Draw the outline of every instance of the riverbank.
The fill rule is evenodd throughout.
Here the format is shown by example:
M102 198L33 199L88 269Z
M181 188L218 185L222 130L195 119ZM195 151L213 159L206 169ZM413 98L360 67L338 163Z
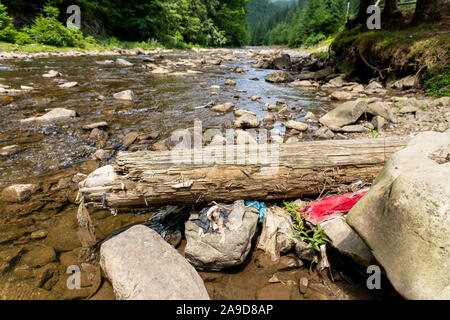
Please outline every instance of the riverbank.
M87 44L84 48L76 47L60 47L38 44L17 45L5 42L0 42L0 59L26 59L42 57L51 57L64 56L68 57L85 56L116 55L121 54L125 55L148 54L156 50L169 49L161 44L151 45L146 43L126 42L118 42L113 45Z
M450 96L449 82L450 76L448 67L450 59L450 15L443 15L441 20L432 24L422 24L415 26L407 26L413 16L406 16L396 22L403 26L397 26L394 31L379 30L364 31L360 25L351 30L346 30L340 33L333 42L330 48L334 56L339 71L362 81L366 81L373 77L379 77L384 81L393 82L407 75L415 74L415 87L423 87L427 95L442 96Z

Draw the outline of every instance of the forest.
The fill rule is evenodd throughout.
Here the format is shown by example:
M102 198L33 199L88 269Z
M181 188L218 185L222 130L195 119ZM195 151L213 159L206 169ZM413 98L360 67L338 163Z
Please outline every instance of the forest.
M81 10L81 22L83 33L98 39L116 38L128 41L143 41L164 44L182 43L199 45L207 47L230 46L242 46L248 43L249 39L246 18L246 0L227 0L223 1L215 0L151 0L145 1L133 0L129 1L109 0L81 0L76 2ZM58 0L48 1L2 0L0 30L10 26L9 30L3 30L0 40L22 44L37 42L53 45L80 45L82 41L77 41L77 36L70 33L61 22L67 19L66 9L73 1ZM7 19L8 14L14 17L14 28L11 19Z
M282 7L272 3L267 0L253 0L251 6L256 10L270 5L270 9L258 19L249 18L251 34L251 45L288 45L292 47L297 47L303 44L307 46L313 45L342 30L345 24L347 0L326 0L322 1L306 0L299 0L293 1L287 6ZM354 5L352 6L353 10L357 5L357 1L352 1Z
M350 20L354 25L365 22L357 20L366 17L365 9L374 0L277 0L151 0L145 1L133 0L125 2L117 0L81 0L76 2L81 10L81 32L73 28L67 28L63 22L67 20L66 8L73 3L67 0L3 0L0 4L0 40L20 45L32 43L39 43L58 46L69 46L82 47L89 43L117 43L121 41L136 42L158 46L173 46L232 47L270 45L286 45L290 47L311 46L328 39L329 44L338 33L344 30ZM383 12L384 18L397 12L398 6L409 0L382 0L379 5L386 8ZM437 11L437 0L432 1L418 0L418 14L432 10ZM414 4L402 8L414 7ZM422 21L416 17L415 21Z
M266 0L251 0L248 5L249 11L249 27L251 34L250 44L254 46L263 45L288 45L291 47L298 47L302 45L311 46L330 37L334 37L339 32L344 30L347 22L353 20L358 16L360 7L365 8L369 5L374 3L374 1L367 1L367 6L360 6L360 0L293 0L289 2L284 2L282 6L277 2ZM412 3L408 0L392 0L388 1L382 0L379 5L387 8L386 13L396 10L400 4L404 8L414 7L414 4L402 5L404 3Z

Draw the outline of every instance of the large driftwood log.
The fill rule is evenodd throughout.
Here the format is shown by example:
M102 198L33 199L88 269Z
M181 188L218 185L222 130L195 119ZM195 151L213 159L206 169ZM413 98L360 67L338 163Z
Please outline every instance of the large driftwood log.
M88 207L101 208L139 208L169 204L186 204L207 203L214 201L230 202L238 199L259 200L272 200L317 195L325 191L334 191L343 185L349 185L357 180L372 181L381 170L385 162L391 154L405 147L410 138L404 137L351 140L340 140L274 145L234 145L207 147L199 149L158 152L119 152L113 166L100 168L105 172L96 177L91 174L80 186L80 191ZM257 154L259 160L251 156Z

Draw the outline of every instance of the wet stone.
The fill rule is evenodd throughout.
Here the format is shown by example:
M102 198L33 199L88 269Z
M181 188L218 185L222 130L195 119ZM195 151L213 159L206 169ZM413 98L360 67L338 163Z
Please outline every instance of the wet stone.
M29 279L34 277L34 269L27 265L21 265L16 267L15 267L13 271L15 277L19 280L25 279Z
M130 90L126 90L117 93L113 95L114 98L118 100L132 101L134 98L134 93Z
M137 132L130 132L124 137L122 141L122 145L120 149L122 150L126 150L129 146L135 142L139 135L139 133Z
M31 239L35 240L37 239L41 239L46 237L48 233L46 230L40 230L33 232L31 235Z
M291 256L281 256L277 268L277 269L281 271L284 270L288 270L298 268L304 265L304 264L302 261L295 257Z
M82 128L85 130L91 130L95 128L103 128L108 126L108 123L105 121L100 121L102 122L97 122L86 125L85 124Z
M50 290L57 282L59 278L58 269L56 264L52 263L45 266L36 270L35 273L35 286L39 288L44 288L42 289Z
M107 159L111 158L111 154L107 151L100 149L101 150L97 150L93 155L94 158L98 160L102 161L109 160Z
M46 246L38 246L24 255L21 260L23 264L25 264L31 267L36 267L43 266L51 262L56 260L56 256L55 251L53 248Z
M308 288L309 281L308 280L306 277L301 277L299 281L299 291L303 294L305 294Z
M20 202L25 201L30 198L30 197L33 193L37 191L38 187L37 185L31 184L16 184L18 185L13 185L4 189L2 193L2 197L4 201L11 202Z
M10 156L18 153L22 150L21 149L18 145L12 145L10 146L1 147L0 150L0 156Z
M96 128L94 128L91 132L89 136L89 140L93 142L95 142L105 140L108 138L108 133L107 135L106 131Z

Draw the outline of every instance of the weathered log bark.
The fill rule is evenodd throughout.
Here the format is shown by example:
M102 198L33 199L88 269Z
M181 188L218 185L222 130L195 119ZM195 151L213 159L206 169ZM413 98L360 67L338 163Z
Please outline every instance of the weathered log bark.
M317 195L322 192L336 190L343 185L349 185L358 180L372 181L381 170L385 162L391 154L405 147L409 138L405 137L393 137L380 139L338 140L275 145L257 145L259 153L256 153L255 145L235 145L206 147L199 149L179 151L186 154L177 154L173 151L155 152L120 152L108 176L94 178L89 177L81 185L80 191L88 208L123 208L157 206L167 204L185 204L208 203L214 200L228 202L240 199L257 200L270 200ZM180 163L194 161L198 163Z

